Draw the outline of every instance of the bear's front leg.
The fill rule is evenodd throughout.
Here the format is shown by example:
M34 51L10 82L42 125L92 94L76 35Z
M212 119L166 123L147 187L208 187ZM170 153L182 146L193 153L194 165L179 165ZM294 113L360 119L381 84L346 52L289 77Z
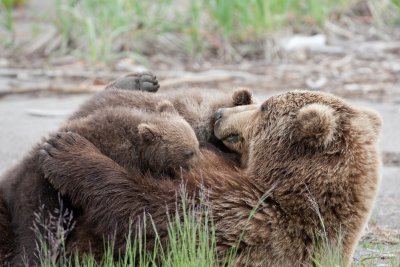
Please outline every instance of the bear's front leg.
M43 145L39 155L42 169L46 178L62 195L69 195L76 204L81 204L95 194L104 194L102 190L105 184L101 183L102 180L107 181L123 179L127 178L127 173L125 169L103 154L88 140L76 133L70 132L60 132L51 136Z
M157 92L160 86L159 85L157 78L153 73L149 72L143 72L139 73L134 73L121 77L107 85L105 90L112 89L133 90L151 92Z
M74 207L81 207L89 224L93 227L93 231L101 236L111 236L115 234L117 239L124 239L129 231L129 222L134 223L142 217L144 211L152 211L160 217L160 221L167 220L165 203L172 203L171 212L175 212L176 190L175 185L167 181L154 181L149 177L142 178L141 172L127 174L125 169L103 154L90 142L78 134L70 132L60 132L48 139L40 151L41 166L45 176L56 189L63 195L68 195Z

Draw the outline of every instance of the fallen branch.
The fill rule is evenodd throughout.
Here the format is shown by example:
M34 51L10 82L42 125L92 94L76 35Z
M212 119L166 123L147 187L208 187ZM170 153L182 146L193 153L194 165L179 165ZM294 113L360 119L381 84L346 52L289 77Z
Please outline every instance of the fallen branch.
M41 69L33 69L11 68L0 68L0 76L8 77L13 78L17 78L22 75L26 77L37 76L42 76L50 78L71 78L92 79L97 77L101 77L102 79L113 80L124 74L125 73L118 73L107 71L95 71L75 70L55 69L51 70Z
M51 92L72 94L75 93L90 93L97 92L103 89L106 84L93 84L93 82L74 83L56 82L50 81L39 84L35 83L25 84L26 77L35 76L44 76L52 78L57 78L57 80L62 80L61 77L73 78L84 78L92 81L96 76L109 81L121 76L121 73L72 71L58 70L35 70L13 69L0 69L0 76L15 77L12 81L12 85L9 85L10 89L0 90L0 97L11 94L21 94L41 92ZM156 74L160 77L171 77L161 80L160 84L162 88L174 87L186 85L190 86L194 84L204 84L216 82L224 82L236 79L242 80L246 82L261 83L271 83L273 80L271 76L258 75L242 71L218 70L212 70L203 72L185 72L181 71L169 72L161 72ZM18 79L18 77L23 77L23 79Z
M10 89L0 91L0 97L3 97L7 95L14 94L25 94L43 92L51 92L68 94L72 94L91 93L100 91L104 89L104 85L82 84L76 84L54 83L48 83L44 84L40 84L28 85L17 86Z
M25 112L26 113L31 116L38 117L65 117L73 113L73 110L52 110L34 109L26 109Z
M259 75L248 72L242 71L236 71L220 69L211 70L202 72L196 72L174 71L162 71L156 72L157 76L170 77L181 77L176 79L170 79L172 80L183 81L180 83L187 82L191 83L202 82L211 82L219 80L225 80L238 79L246 81L257 82L268 82L273 80L273 78L269 76L265 75ZM166 83L168 80L162 81Z

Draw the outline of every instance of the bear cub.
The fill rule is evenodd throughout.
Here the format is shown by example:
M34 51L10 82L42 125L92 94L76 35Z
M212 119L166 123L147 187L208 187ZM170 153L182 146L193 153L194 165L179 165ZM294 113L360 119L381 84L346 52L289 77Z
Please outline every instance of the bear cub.
M85 138L98 148L100 152L112 159L131 173L151 173L151 177L179 178L181 168L190 168L200 157L199 143L193 130L186 120L176 111L171 102L165 100L158 103L154 112L146 112L142 110L125 107L110 107L94 112L88 116L67 122L59 131L58 136L61 132L70 131L76 133ZM2 207L6 207L10 212L3 215L7 221L1 221L0 229L9 229L9 222L14 230L14 237L0 239L0 262L10 262L11 266L19 266L25 259L28 266L35 266L39 260L36 252L37 235L32 228L36 213L43 217L43 221L48 220L57 215L55 211L59 208L59 194L46 180L41 167L40 157L45 150L41 150L42 144L37 144L23 161L8 172L0 185L0 214L3 214ZM66 209L71 210L69 202L62 198ZM7 241L15 239L14 245ZM44 146L52 144L44 142ZM42 211L38 207L45 207ZM40 235L44 236L44 232Z
M156 112L149 112L141 110L124 107L109 107L105 109L96 111L92 114L86 117L70 121L65 126L61 128L61 131L70 131L78 133L96 146L103 154L108 156L127 169L131 171L135 171L139 170L143 173L150 172L152 175L175 178L180 172L180 168L188 169L199 159L200 155L199 143L192 128L184 118L178 114L172 103L166 99L157 104L156 108Z

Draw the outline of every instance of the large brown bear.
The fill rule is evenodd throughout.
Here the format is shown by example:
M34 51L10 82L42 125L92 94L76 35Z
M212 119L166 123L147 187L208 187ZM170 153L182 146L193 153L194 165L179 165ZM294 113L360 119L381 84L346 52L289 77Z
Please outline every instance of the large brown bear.
M218 249L224 251L236 245L241 237L236 264L250 266L310 266L316 248L315 241L323 232L331 245L336 243L338 235L343 235L343 255L348 264L370 212L380 180L377 140L381 127L381 120L375 112L352 107L342 100L331 95L317 92L295 91L269 98L258 108L242 114L231 109L219 110L216 115L215 134L229 145L240 140L232 136L240 136L247 147L247 169L241 171L212 151L203 149L203 159L196 168L183 174L187 180L188 190L193 193L203 185L210 187L209 200L212 209ZM42 155L42 165L46 176L54 187L65 196L69 196L74 206L81 208L86 220L77 223L77 228L83 227L91 230L91 237L114 236L116 240L123 240L129 228L129 220L138 225L145 210L155 222L161 238L167 238L167 225L166 210L171 213L176 207L176 185L168 181L160 181L131 174L111 159L102 154L89 141L75 133L62 133L48 140ZM88 244L85 233L77 231L75 239L84 241L67 244L85 252ZM154 240L154 233L149 226L147 240ZM258 207L252 217L253 207Z
M132 154L132 148L137 148L138 143L138 128L137 111L131 112L132 108L139 107L145 105L151 107L140 112L156 111L160 102L167 101L163 98L146 92L135 92L131 90L117 90L110 88L104 92L99 94L82 106L81 110L73 116L60 131L75 131L88 139L103 153L131 172L140 173L150 170L156 176L166 175L168 179L180 166L191 165L194 158L198 157L198 142L188 124L174 111L172 115L163 118L157 121L156 125L150 123L139 125L139 132L142 142L147 142L147 149ZM22 255L28 264L33 264L37 262L36 233L32 230L36 213L40 212L43 219L48 221L51 216L56 216L55 212L59 212L59 198L58 193L44 178L38 158L40 145L36 145L20 164L6 173L0 186L0 230L5 233L13 233L13 237L9 234L3 236L0 240L0 261L7 262L11 261L13 266L22 263ZM197 117L189 111L192 107L184 108L185 103L177 100L190 99L187 92L182 92L181 98L177 95L173 99L174 103L185 117L190 118L194 129L200 129L197 125L206 125L206 132L210 132L212 125L209 120L215 110L223 106L231 107L245 99L251 101L251 95L246 91L242 90L234 94L221 94L218 98L204 97L196 98L198 107L203 108L208 113L200 113ZM122 88L126 89L140 89L148 80L154 80L152 75L144 74L144 78L140 75L131 76L134 81L138 80L138 88ZM153 139L158 139L162 136L167 138L168 142L166 146L153 145ZM79 215L79 210L72 209L67 198L63 200L64 209L74 210L74 216ZM195 134L202 137L205 142L213 135L205 135L203 128ZM168 110L175 107L169 105ZM152 81L153 86L159 85ZM186 105L193 104L188 101ZM118 100L121 104L117 105ZM140 169L136 168L139 164Z

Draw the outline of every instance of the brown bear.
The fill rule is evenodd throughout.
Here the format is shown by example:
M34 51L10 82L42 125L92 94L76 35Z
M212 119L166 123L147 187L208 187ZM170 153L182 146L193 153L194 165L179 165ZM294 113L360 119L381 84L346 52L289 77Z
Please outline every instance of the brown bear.
M180 178L180 168L190 168L200 156L199 144L195 134L191 127L177 112L169 101L163 101L156 106L157 113L150 113L140 110L123 107L108 108L94 112L86 117L67 122L65 126L61 127L60 131L71 131L76 132L88 139L103 153L131 172L142 173L150 172L152 177L175 178ZM35 204L41 206L37 203L43 200L46 210L50 204L45 201L47 192L47 188L40 188L45 182L39 165L33 167L39 168L35 172L32 167L26 164L27 160L37 163L38 151L36 146L28 158L12 172L2 186L8 204L14 214L17 208L25 208ZM32 210L25 214L13 215L13 221L16 217L22 221L12 222L13 227L28 232L32 235L32 222L34 215ZM19 243L18 237L29 239L28 233L26 237L17 235L17 244L22 247L17 249L32 250L24 243ZM21 172L30 177L21 176ZM8 239L8 234L3 237ZM30 187L34 191L28 191ZM9 218L5 216L1 220ZM30 264L29 255L27 259Z
M165 100L169 100L181 116L185 118L192 127L195 132L199 142L207 142L219 144L219 140L213 135L214 114L217 109L223 107L229 107L252 104L253 101L251 93L246 89L237 89L234 93L217 90L198 90L194 89L176 90L172 92L158 92L157 94L133 90L122 90L111 86L108 90L98 93L82 105L69 119L72 120L82 117L84 117L93 112L108 107L125 107L142 109L150 112L154 111L158 102Z
M222 139L232 135L244 137L248 146L247 167L243 171L223 161L221 157L212 151L203 151L203 160L194 168L182 174L187 179L188 191L195 192L203 184L211 189L208 197L212 210L218 250L222 252L238 244L237 264L241 266L311 266L316 247L315 240L323 233L331 244L335 244L339 234L343 236L343 255L348 265L361 232L370 213L380 180L377 140L381 127L381 120L375 112L353 107L333 95L318 92L294 91L269 98L257 109L248 112L243 116L228 109L219 111L215 127L215 135ZM77 222L77 228L83 227L91 231L92 236L113 235L118 240L124 239L129 227L130 220L137 226L144 210L152 217L162 239L167 238L167 218L165 213L176 209L175 186L168 180L145 179L139 175L133 175L102 153L86 139L74 133L63 133L48 140L41 157L44 173L51 183L63 196L70 196L73 206L82 208L85 222ZM84 252L87 248L87 243L66 244ZM239 116L248 122L237 128L237 121L230 116ZM155 237L150 226L149 231L148 241Z
M14 222L14 227L12 227L12 216L3 194L3 188L0 192L0 266L8 266L13 258L14 254L19 253L15 249L15 239L14 230L18 231L18 227L16 227ZM115 89L138 90L142 91L155 92L158 90L159 86L157 79L152 73L136 73L132 74L129 74L109 84L105 89ZM36 161L26 159L25 162L31 165L26 167L27 172L29 168L35 169L32 165L35 165ZM45 194L51 194L51 187L47 186L50 190ZM21 209L21 211L30 212L28 207L27 210ZM39 185L37 193L38 192L42 191ZM5 174L4 179L9 176L9 174ZM22 162L16 169L21 168ZM57 202L55 197L51 200ZM19 172L22 178L23 172ZM33 209L37 209L37 207L32 206ZM15 172L15 168L14 170L9 173ZM29 246L27 242L26 247ZM19 236L23 235L22 232ZM36 176L33 173L32 176ZM19 175L13 175L14 177ZM28 194L27 190L26 194ZM14 221L18 219L14 219Z
M129 149L133 142L132 140L122 140L123 134L132 129L132 125L125 125L132 117L128 110L135 107L143 107L143 112L156 110L158 102L166 100L161 97L145 92L135 92L131 90L143 90L152 86L158 88L158 84L152 75L145 74L127 76L132 81L127 83L125 90L116 90L121 83L112 83L105 92L94 96L94 99L83 105L80 111L72 117L62 130L72 130L86 137L96 144L101 151L128 170L140 172L133 167L139 164L144 172L148 168L155 176L165 174L165 170L153 167L158 166L165 167L168 175L177 170L184 162L192 164L198 153L198 148L190 151L186 148L193 145L198 146L197 141L186 144L179 132L169 131L162 131L162 135L168 136L171 141L168 147L151 146L141 158L135 158ZM0 241L0 261L9 262L13 256L12 265L21 264L21 256L25 254L28 264L36 262L37 258L35 234L32 230L34 216L43 205L45 219L49 219L60 206L58 192L44 179L38 158L38 144L23 161L5 174L0 187L0 229L5 232L14 234L12 238L10 234L5 235ZM199 129L195 135L204 136L203 140L209 139L212 123L208 120L215 110L221 107L250 102L252 97L247 91L243 90L233 94L220 94L219 97L214 98L204 93L193 95L197 106L192 107L190 97L191 91L175 95L175 106L179 107L181 112L194 123L194 129ZM143 142L150 142L154 139L160 139L158 133L154 132L151 123L139 126ZM169 118L162 122L166 130L176 126L176 121ZM74 210L75 216L79 216L79 211L69 205L68 199L63 199L65 209ZM113 119L120 121L120 132L111 128L116 126L111 125ZM181 118L179 121L180 125L186 124L185 137L193 132ZM204 109L208 113L199 113L197 118L193 112L192 108ZM106 126L112 135L101 135L100 129L105 130ZM202 130L198 125L205 125L206 130ZM102 119L106 120L104 125L100 124ZM168 126L168 122L173 122L172 126ZM138 88L132 88L133 83ZM192 135L189 140L195 140ZM146 110L147 105L152 107ZM179 117L175 113L174 118ZM207 131L208 135L202 134ZM152 159L148 161L142 159ZM11 221L11 226L7 223Z
M126 169L134 171L140 170L143 173L150 172L154 175L169 175L174 179L180 172L180 168L188 168L195 163L200 156L199 143L193 130L189 124L179 115L173 106L169 101L165 100L157 104L156 109L157 113L152 113L141 110L124 107L107 107L104 109L96 111L85 117L69 121L60 131L71 131L76 132L83 136L93 143L100 151L111 158Z

